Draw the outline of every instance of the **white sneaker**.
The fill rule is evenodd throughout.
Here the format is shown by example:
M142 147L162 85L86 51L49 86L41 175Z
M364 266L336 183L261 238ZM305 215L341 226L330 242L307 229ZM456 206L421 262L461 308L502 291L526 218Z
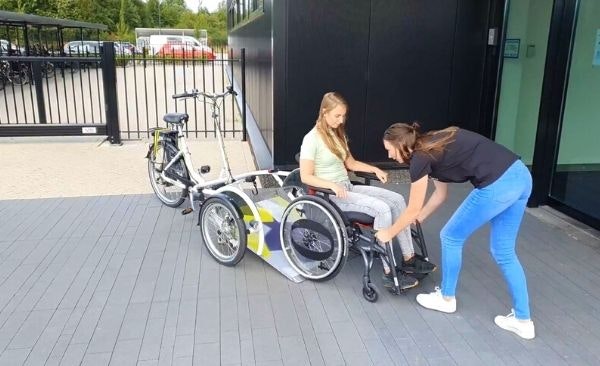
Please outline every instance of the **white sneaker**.
M416 296L417 302L422 306L429 309L435 310L446 313L454 313L456 310L456 300L457 299L453 298L449 301L445 300L443 296L439 287L435 287L435 292L427 294L420 294Z
M512 332L525 339L533 339L535 336L535 329L533 321L530 320L524 321L519 320L515 318L514 309L511 309L511 313L505 316L496 316L494 320L495 324L501 328Z

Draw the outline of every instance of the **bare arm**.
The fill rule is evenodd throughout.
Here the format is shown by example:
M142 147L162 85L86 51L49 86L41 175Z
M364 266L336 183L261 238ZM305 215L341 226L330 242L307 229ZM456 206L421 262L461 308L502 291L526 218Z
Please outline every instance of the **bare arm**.
M342 198L346 198L346 192L345 188L333 182L317 177L314 173L314 160L304 159L300 159L300 174L302 182L307 185L321 188L325 188L330 189L335 192L336 196Z
M387 173L379 168L357 160L350 154L344 162L346 169L351 171L355 171L371 173L375 174L383 183L387 183Z
M408 205L406 209L396 220L390 227L378 231L376 235L381 242L386 243L390 241L396 235L407 227L417 219L423 207L427 190L428 182L428 176L424 176L415 182L411 183Z
M446 200L447 195L448 183L441 182L436 180L433 180L435 188L433 193L422 209L417 218L418 221L422 223Z

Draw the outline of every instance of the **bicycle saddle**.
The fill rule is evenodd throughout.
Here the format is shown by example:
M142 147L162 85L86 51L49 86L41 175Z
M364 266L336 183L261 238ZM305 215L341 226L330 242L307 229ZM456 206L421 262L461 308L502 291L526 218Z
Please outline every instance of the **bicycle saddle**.
M168 114L164 115L163 119L166 123L177 124L183 124L183 123L188 121L189 117L190 116L186 113L166 113Z

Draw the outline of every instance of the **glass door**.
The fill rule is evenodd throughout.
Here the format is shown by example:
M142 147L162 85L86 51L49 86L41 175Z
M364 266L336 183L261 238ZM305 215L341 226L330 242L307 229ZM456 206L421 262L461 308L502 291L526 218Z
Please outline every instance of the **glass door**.
M545 67L549 30L554 0L510 0L503 62L495 140L518 154L526 165L530 166L533 158Z
M600 219L600 0L579 0L576 26L571 48L572 50L566 91L563 107L563 114L558 143L558 152L551 184L550 197L559 202L596 220Z

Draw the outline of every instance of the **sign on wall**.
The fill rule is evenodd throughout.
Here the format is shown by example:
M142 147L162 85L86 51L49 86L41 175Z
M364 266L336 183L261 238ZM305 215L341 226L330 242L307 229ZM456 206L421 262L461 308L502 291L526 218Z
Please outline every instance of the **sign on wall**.
M519 58L520 43L520 39L506 39L505 41L504 56L506 58Z
M600 66L600 29L597 29L595 42L594 53L592 64L594 66Z

